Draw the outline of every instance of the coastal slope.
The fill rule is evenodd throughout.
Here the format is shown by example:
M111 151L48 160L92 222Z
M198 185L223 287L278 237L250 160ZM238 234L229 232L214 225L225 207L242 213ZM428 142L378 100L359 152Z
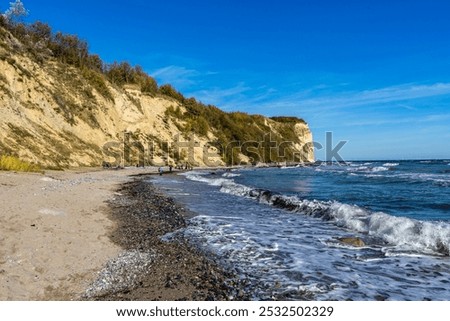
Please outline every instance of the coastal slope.
M226 113L213 106L205 105L192 98L185 98L168 84L149 91L136 84L114 82L103 73L88 67L71 64L58 58L56 49L50 46L53 40L46 40L50 44L42 45L43 39L33 40L32 29L25 29L24 36L19 37L17 27L0 27L0 146L0 154L14 155L23 160L39 164L46 168L56 169L85 166L98 166L105 162L115 165L148 165L189 164L193 166L219 166L227 164L247 164L261 162L310 162L314 160L311 132L306 122L297 118L272 118L242 113ZM145 80L152 79L147 74Z

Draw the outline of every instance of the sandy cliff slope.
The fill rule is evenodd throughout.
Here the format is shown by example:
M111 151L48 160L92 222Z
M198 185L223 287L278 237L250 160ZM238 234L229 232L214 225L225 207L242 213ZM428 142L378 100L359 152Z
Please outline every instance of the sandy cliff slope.
M177 163L189 162L198 165L224 165L222 152L216 147L221 133L210 124L208 133L194 137L181 130L184 120L171 117L165 112L169 108L176 108L186 113L186 107L179 101L161 94L150 95L142 93L139 88L131 85L119 87L111 83L102 75L106 88L98 87L83 71L68 64L64 64L48 55L44 56L39 59L7 31L0 28L0 154L14 154L25 160L38 163L49 168L60 168L84 166L99 166L105 160L116 165L123 162L124 142L131 147L130 157L125 157L128 165L142 163L157 165L170 162ZM312 136L306 123L285 124L266 118L262 131L273 131L281 137L287 130L295 134L294 148L303 154L302 161L313 161ZM184 141L190 137L193 141L192 150L178 150L174 153L173 140ZM242 161L251 161L248 157L241 155ZM258 126L249 122L249 126ZM208 160L204 157L207 152Z

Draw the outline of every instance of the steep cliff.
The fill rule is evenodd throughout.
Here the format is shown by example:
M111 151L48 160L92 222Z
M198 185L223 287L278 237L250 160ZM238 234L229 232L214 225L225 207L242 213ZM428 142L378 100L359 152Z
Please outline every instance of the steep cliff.
M84 166L99 166L105 161L114 165L182 164L189 163L196 166L265 162L304 162L313 161L312 136L306 122L295 118L279 118L271 119L261 116L252 116L242 113L226 113L213 106L206 106L191 99L172 97L162 90L151 94L143 93L139 86L128 85L120 86L109 81L103 74L80 69L52 57L52 52L36 54L5 29L0 27L0 154L15 155L22 159L50 168L60 168Z

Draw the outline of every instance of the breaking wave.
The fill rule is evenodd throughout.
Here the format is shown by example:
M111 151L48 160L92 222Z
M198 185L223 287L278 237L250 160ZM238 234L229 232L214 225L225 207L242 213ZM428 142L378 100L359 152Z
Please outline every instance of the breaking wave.
M399 163L386 163L382 165L385 167L396 167L400 165Z
M225 173L221 176L224 177L228 178L237 177L241 176L241 174L226 172L228 173Z
M249 198L265 204L292 212L309 216L323 220L364 235L371 240L370 245L384 247L387 252L392 251L396 253L450 256L450 224L442 222L427 222L404 217L397 217L381 212L373 212L355 205L344 204L336 201L324 201L301 199L295 196L289 196L262 189L255 189L235 182L231 179L223 178L210 178L205 176L206 173L196 172L184 174L188 179L206 183L212 186L219 186L221 192L237 196Z
M379 166L371 167L367 166L349 167L347 169L348 172L377 172L388 171L392 168L391 167L387 167L383 165L384 166Z

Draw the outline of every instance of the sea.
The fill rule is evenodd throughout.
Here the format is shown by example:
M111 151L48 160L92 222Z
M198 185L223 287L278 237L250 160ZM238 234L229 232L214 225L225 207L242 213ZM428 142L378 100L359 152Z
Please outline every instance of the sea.
M279 168L247 168L228 170L204 170L157 177L151 180L184 207L196 214L186 228L164 237L168 241L179 232L225 268L232 270L245 282L253 300L450 300L450 160L425 160L421 161L371 161ZM342 242L343 238L356 238L362 241L359 247Z

